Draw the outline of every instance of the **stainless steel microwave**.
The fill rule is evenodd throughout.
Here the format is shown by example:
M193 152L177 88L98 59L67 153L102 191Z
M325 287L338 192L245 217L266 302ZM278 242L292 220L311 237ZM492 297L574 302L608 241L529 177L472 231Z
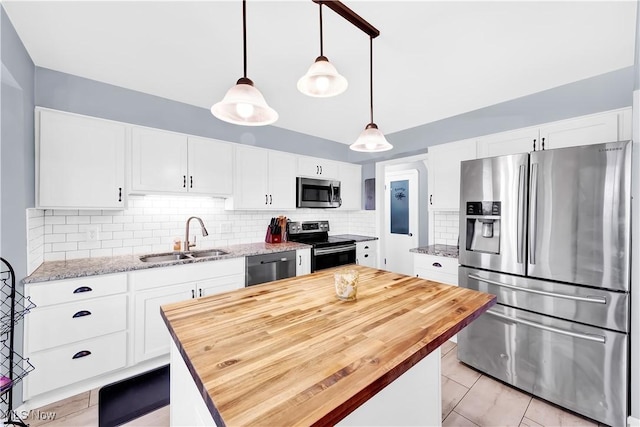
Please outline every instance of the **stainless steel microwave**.
M336 208L341 206L342 202L340 188L340 181L326 180L298 177L296 181L297 201L296 206L300 208Z

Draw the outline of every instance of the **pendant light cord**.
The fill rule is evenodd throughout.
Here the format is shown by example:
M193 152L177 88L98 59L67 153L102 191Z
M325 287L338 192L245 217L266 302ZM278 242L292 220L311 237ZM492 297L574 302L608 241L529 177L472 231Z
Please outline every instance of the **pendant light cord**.
M320 56L323 56L323 28L322 9L322 3L320 3L319 6L319 14L320 34Z
M246 0L243 0L243 52L244 74L244 78L247 78L247 52L246 31Z
M371 120L370 123L374 123L373 118L373 37L370 37L370 116Z

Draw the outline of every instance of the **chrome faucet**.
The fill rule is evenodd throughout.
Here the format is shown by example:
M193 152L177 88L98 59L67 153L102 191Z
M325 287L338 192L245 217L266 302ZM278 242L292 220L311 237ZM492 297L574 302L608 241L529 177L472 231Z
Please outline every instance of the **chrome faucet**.
M192 244L190 243L189 238L189 225L191 220L194 219L198 220L200 224L203 236L208 236L208 232L204 225L203 221L198 217L193 216L189 218L188 218L186 222L186 230L184 244L184 251L189 251L191 247L195 247L195 234L194 237L194 243Z

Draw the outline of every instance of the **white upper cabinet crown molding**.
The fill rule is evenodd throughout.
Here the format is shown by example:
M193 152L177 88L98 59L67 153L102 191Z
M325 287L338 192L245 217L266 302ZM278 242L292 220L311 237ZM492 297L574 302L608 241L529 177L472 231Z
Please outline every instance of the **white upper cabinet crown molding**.
M125 184L125 148L127 137L127 127L121 123L37 107L35 111L35 137L36 208L124 209L126 193Z

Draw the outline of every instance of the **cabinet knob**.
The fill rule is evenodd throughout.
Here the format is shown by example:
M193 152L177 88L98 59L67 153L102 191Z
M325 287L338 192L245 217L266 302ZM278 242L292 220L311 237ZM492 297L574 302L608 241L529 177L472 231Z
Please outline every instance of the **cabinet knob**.
M370 254L364 254L364 256L366 259L369 255Z
M183 188L186 188L186 175L183 175Z
M365 249L369 249L369 246L368 245L363 248Z
M92 354L91 352L87 350L83 350L78 352L72 356L72 359L77 359L88 356Z
M202 288L199 288L199 297L202 297L203 296L202 292Z
M192 298L195 298L195 290L192 289L191 291L192 295Z
M317 174L321 173L319 171L319 167L317 164L316 169L317 169L316 174Z
M72 318L76 318L88 316L92 314L90 311L86 310L82 310L77 312L72 316Z
M272 202L272 195L269 195L269 203L271 206Z
M73 292L74 294L87 292L91 292L92 290L93 289L87 286L82 286L78 288L76 288Z
M190 188L193 188L193 178L194 177L190 176Z
M535 153L536 149L536 139L533 139L533 150Z
M320 167L320 174L324 173L323 172L321 164Z
M265 194L265 205L269 204L268 203L268 196L269 195Z
M544 150L545 150L545 139L543 136L541 143L541 149Z
M441 268L442 266L439 262L435 262L431 265L434 267Z
M118 202L122 202L122 187L119 187L118 190Z

